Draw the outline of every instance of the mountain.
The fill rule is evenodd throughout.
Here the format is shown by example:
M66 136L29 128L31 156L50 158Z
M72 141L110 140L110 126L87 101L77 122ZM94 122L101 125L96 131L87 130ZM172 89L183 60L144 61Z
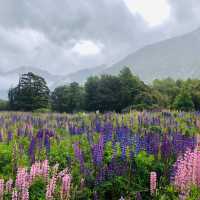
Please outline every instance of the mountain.
M24 73L32 72L38 75L43 77L47 80L51 80L51 82L52 82L56 81L62 77L62 76L57 75L53 75L46 70L43 70L36 67L22 66L23 67L19 67L9 71L1 73L4 76L18 76L18 77Z
M118 62L107 69L102 73L116 74L125 66L129 66L132 70L134 72L143 80L149 82L156 78L162 78L171 77L176 79L180 78L184 79L189 78L200 78L200 28L194 31L187 34L170 39L159 42L151 45L146 46L133 53L129 55L119 62Z
M79 71L68 75L68 78L69 76L71 80L81 83L84 83L86 79L90 76L93 76L101 74L105 69L106 71L106 65L104 64L93 68L88 68L81 70L79 70Z
M105 64L95 67L91 68L87 68L80 70L79 70L76 72L68 74L69 75L62 76L59 81L55 82L55 84L53 85L53 89L54 88L61 85L67 84L73 82L77 82L81 84L82 84L86 81L88 77L92 76L99 75L106 69L106 65Z

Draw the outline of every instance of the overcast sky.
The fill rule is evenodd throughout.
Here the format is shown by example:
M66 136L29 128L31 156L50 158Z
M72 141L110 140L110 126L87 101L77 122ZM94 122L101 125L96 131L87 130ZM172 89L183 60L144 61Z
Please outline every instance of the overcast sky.
M88 67L94 67L103 64L110 65L115 62L144 45L189 32L200 27L200 0L0 0L0 71L12 69L22 66L30 66L45 69L52 73L59 74L68 73Z

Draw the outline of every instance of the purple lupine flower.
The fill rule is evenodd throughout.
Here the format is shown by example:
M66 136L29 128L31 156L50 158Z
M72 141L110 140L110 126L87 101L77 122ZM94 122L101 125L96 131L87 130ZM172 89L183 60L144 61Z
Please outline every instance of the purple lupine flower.
M153 133L149 133L147 134L146 134L144 139L145 141L145 146L147 153L152 154L156 157L158 156L160 141L160 139L159 134Z
M45 137L44 144L46 148L46 154L48 155L50 151L50 139L48 134L46 132Z
M95 190L93 200L98 200L98 195L96 191Z
M111 141L113 137L113 128L111 123L107 123L104 125L104 129L102 131L104 135L104 143L108 142L106 141Z
M3 142L3 139L2 132L0 132L0 142Z
M126 159L126 143L122 142L120 143L121 151L121 156L122 160Z
M36 141L34 137L32 137L29 147L29 156L31 160L31 163L34 163L35 161L35 149Z
M101 121L98 119L96 119L95 122L95 131L99 133L101 129Z
M142 196L141 196L140 192L137 192L136 194L136 198L135 196L136 200L142 200Z
M41 150L43 145L43 138L44 136L43 131L41 128L37 133L36 137L37 139L38 146L39 150Z
M98 143L93 145L92 148L92 155L93 161L95 165L99 165L101 164L103 160L104 148L104 143L103 134L101 134L99 139Z
M80 169L81 173L84 173L84 160L83 155L78 142L77 141L74 145L74 150L75 158L79 161L80 165Z
M164 160L167 160L170 156L172 151L172 147L169 139L167 135L168 134L164 134L161 146L161 155Z
M181 133L175 133L173 136L172 142L173 148L174 153L177 155L183 152L183 137Z
M154 141L152 145L153 145L153 154L157 157L159 152L160 140L160 134L155 134L154 137Z
M13 139L13 133L10 131L8 131L7 139L8 143Z
M97 185L105 180L105 176L106 172L105 173L105 168L100 168L98 171L96 178L96 181L95 182Z

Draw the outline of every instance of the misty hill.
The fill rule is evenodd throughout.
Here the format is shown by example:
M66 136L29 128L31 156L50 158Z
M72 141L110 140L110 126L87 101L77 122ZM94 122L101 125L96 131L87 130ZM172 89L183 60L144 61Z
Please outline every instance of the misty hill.
M79 84L83 84L86 81L89 76L93 76L101 74L101 73L105 68L107 66L103 65L100 65L102 66L98 66L93 68L88 68L80 70L76 71L78 72L71 73L67 75L62 76L58 81L54 82L54 85L53 83L52 88L54 88L58 86L67 84L75 81L76 82L81 83Z
M1 73L1 75L5 77L6 76L8 77L13 76L17 76L18 79L20 75L24 73L32 72L38 75L43 77L47 80L50 80L51 82L56 81L59 79L60 79L61 76L57 75L53 75L46 70L43 70L39 68L35 67L25 66L21 66L23 67L19 67L9 71Z
M200 76L200 28L190 33L177 37L156 43L156 44L149 45L129 55L125 58L104 71L104 73L117 74L121 70L123 66L128 66L138 75L139 75L142 80L147 81L151 81L156 78L162 78L171 77L176 79L181 78L183 79L191 77L192 78L199 78Z

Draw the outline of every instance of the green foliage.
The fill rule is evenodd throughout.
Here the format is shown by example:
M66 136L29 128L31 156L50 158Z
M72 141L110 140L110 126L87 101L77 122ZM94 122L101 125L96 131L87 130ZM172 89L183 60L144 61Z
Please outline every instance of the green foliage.
M73 200L87 200L92 199L92 191L88 188L86 188L86 187L80 190L79 191L78 187L75 187L72 193L71 198Z
M0 100L0 111L4 111L8 110L9 106L8 108L8 101L2 100Z
M149 172L152 170L154 162L154 156L152 155L149 156L145 151L141 151L137 156L135 160L137 169L138 182L142 185L145 186L143 185L148 185L149 181L146 177L150 176L149 175Z
M98 186L97 191L99 199L103 200L106 199L120 199L121 196L123 196L127 195L128 191L127 184L128 186L128 179L125 177L120 176L116 176L111 179L107 180L109 181L105 181L100 185Z
M126 67L122 69L119 75L120 82L121 84L120 99L122 107L123 108L125 108L133 104L137 95L141 93L139 92L142 92L144 86L138 77L134 76L128 67Z
M11 162L12 164L12 147L11 145L1 144L0 142L0 176L9 177L12 172L12 167Z
M194 108L194 103L193 103L191 95L186 91L184 90L182 90L180 94L176 97L173 105L175 109L183 111L187 111L195 109Z
M159 92L160 92L160 93L163 97L169 106L170 105L173 103L173 102L175 98L180 91L180 87L178 86L182 85L178 82L177 82L170 78L166 78L168 79L160 80L157 79L153 81L153 88Z
M105 147L104 154L104 158L107 163L111 161L113 154L112 142L107 142Z
M70 164L66 162L68 161L67 160L66 157L71 158L72 156L72 149L70 149L70 145L69 140L65 140L67 141L61 141L61 142L57 144L58 143L53 143L51 147L50 156L49 154L50 158L50 161L51 165L56 165L54 164L59 163L60 166L58 166L62 169L64 169L67 164Z
M175 200L179 200L178 195L178 193L172 185L169 185L165 187L163 191L163 189L158 190L157 195L155 198L157 200L173 200L171 199Z
M193 185L190 190L189 197L185 200L195 200L200 199L200 188L196 187L198 186Z
M67 85L56 88L53 92L51 96L52 102L52 109L58 112L70 112L70 113L74 112L78 112L82 110L84 106L84 91L83 89L78 83L74 82L69 85L69 86Z
M51 109L47 108L42 108L34 110L34 113L50 113L51 111Z
M94 111L98 110L102 112L109 111L115 111L120 112L125 109L128 109L135 106L136 109L138 105L142 105L139 107L145 109L157 103L157 98L155 92L149 92L151 89L141 81L138 77L133 75L129 68L125 67L118 76L102 75L100 78L96 77L89 77L85 85L85 103L87 111Z
M29 199L32 200L45 200L46 188L46 184L43 178L37 178L31 186L30 185L29 192Z
M99 82L99 78L97 77L89 77L86 82L85 85L85 106L86 110L90 111L94 111L98 110L98 98L97 91Z
M101 78L95 78L97 77L89 78L87 81L85 85L85 91L86 95L85 100L86 109L89 111L94 111L98 110L102 112L107 111L115 111L113 110L119 111L120 109L120 104L121 102L119 101L120 97L120 82L118 78L118 77L113 76L109 75L102 75Z

